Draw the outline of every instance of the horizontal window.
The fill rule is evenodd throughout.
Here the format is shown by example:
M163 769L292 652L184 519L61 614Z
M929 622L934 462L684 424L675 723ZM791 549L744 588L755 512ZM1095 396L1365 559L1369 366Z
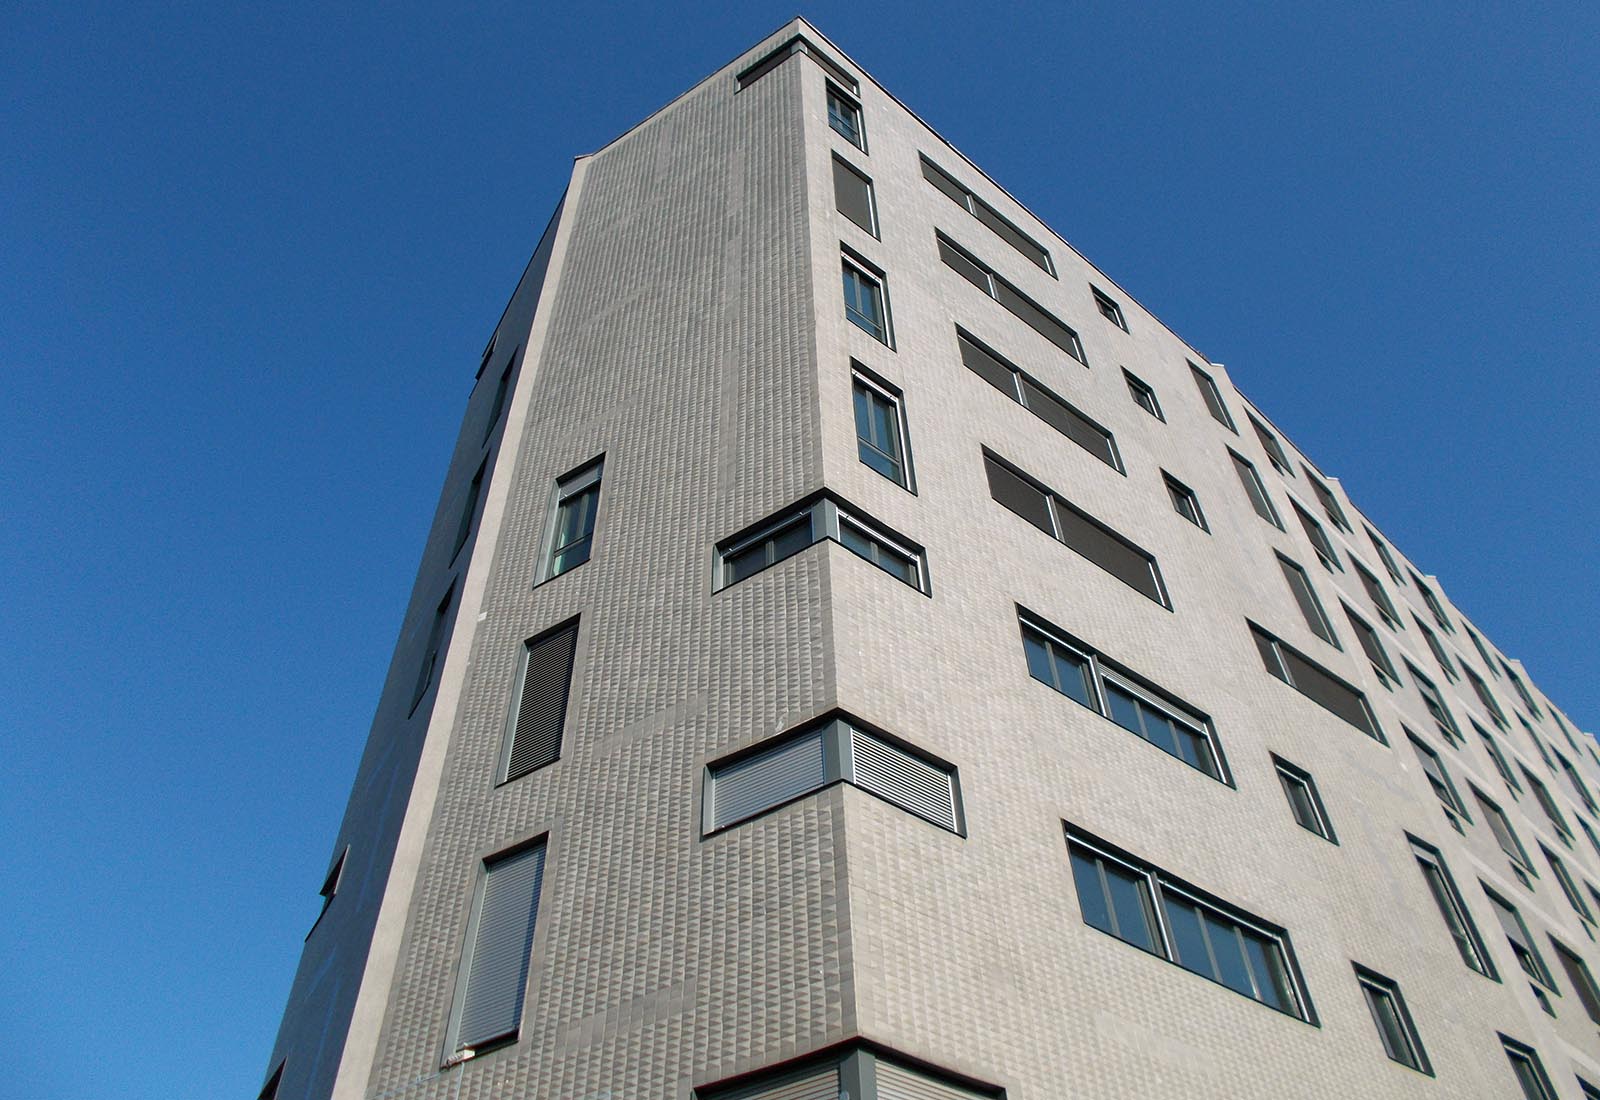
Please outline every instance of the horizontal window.
M732 585L821 541L832 540L906 584L925 593L931 593L924 549L899 537L833 497L824 495L807 499L718 546L717 590Z
M1030 614L1019 615L1028 674L1210 777L1231 784L1222 753L1209 721L1170 695L1106 659L1096 651Z
M1248 623L1266 670L1311 700L1382 743L1386 741L1364 694L1307 657L1254 624Z
M740 72L736 78L737 88L742 91L792 56L797 55L807 56L822 68L829 78L855 93L859 88L858 82L804 36L796 35Z
M761 1070L732 1080L694 1089L694 1100L864 1100L1005 1100L1005 1090L956 1076L950 1076L922 1062L914 1068L900 1063L894 1056L870 1046L852 1046L844 1048L834 1047L818 1055L771 1070Z
M993 499L1148 598L1166 607L1170 605L1160 571L1154 557L1055 493L985 450L984 458L986 474Z
M851 784L951 832L964 832L957 769L863 726L848 717L832 717L797 734L783 736L706 768L703 806L703 831L708 835L750 819L839 782Z
M1112 433L1014 365L958 327L957 338L963 363L973 372L1093 456L1119 472L1123 469Z
M939 254L944 263L1059 348L1087 366L1087 360L1077 333L994 272L992 268L940 233L937 237Z
M1282 1012L1312 1023L1316 1020L1298 974L1286 933L1173 877L1163 871L1066 824L1071 869L1084 923Z
M967 211L1031 262L1053 277L1055 273L1049 252L973 192L929 160L926 156L921 156L921 162L923 177L936 188Z

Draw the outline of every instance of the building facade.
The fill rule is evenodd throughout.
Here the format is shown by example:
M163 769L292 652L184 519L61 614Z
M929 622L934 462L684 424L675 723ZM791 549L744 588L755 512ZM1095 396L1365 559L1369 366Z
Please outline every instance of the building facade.
M273 1098L967 1098L1600 1097L1600 948L1600 758L1586 736L1232 383L804 22L795 20L574 168L569 187L487 347L262 1092Z

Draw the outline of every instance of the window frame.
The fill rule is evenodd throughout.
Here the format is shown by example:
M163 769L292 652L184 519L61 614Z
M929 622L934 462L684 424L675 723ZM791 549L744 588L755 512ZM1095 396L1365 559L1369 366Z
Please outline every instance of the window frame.
M1059 317L997 273L991 265L980 259L941 230L935 229L936 250L941 264L984 293L1009 314L1087 368L1090 366L1078 332ZM964 268L969 267L981 276L981 282ZM952 263L951 254L961 263Z
M832 79L825 79L825 110L829 128L865 154L868 152L863 109L859 99L840 89ZM846 122L840 113L835 111L834 106L836 100L848 109L853 119L853 126Z
M1050 251L1008 218L924 154L919 153L921 173L925 181L965 210L972 216L1031 263L1054 279L1058 277Z
M1537 1052L1534 1048L1502 1033L1497 1033L1518 1084L1526 1100L1558 1100L1558 1096ZM1531 1076L1531 1081L1519 1071L1519 1065L1525 1067Z
M429 693L434 684L439 667L446 652L449 629L455 610L456 580L452 579L444 596L436 606L432 617L417 680L408 709L407 718L415 715L422 701Z
M1362 651L1366 656L1381 684L1391 690L1402 682L1399 673L1382 642L1381 636L1374 627L1352 609L1344 600L1340 599L1340 604Z
M469 1050L475 1055L518 1042L522 1036L529 1000L528 993L536 972L533 961L539 953L539 914L544 908L544 894L549 878L549 834L545 833L476 859L476 877L469 911L458 953L455 987L446 1029L445 1050L447 1066ZM515 991L517 1024L510 1030L463 1043L461 1033L466 1023L464 1016L471 991L474 961L482 945L479 934L491 878L495 869L536 850L541 852L537 888L534 892L526 937L528 948L527 970L521 988Z
M1203 531L1210 533L1210 529L1206 521L1197 495L1194 490L1180 481L1163 468L1160 473L1164 483L1175 512ZM1185 510L1185 504L1191 509L1192 513Z
M1337 837L1315 781L1309 771L1273 753L1268 752L1277 776L1291 810L1291 814L1297 825L1309 832L1333 844L1338 845ZM1291 790L1291 784L1305 795L1304 801L1310 823L1305 820Z
M1453 828L1459 833L1465 833L1459 819L1472 823L1472 819L1458 791L1440 754L1409 729L1401 727L1419 761L1425 778L1434 794L1445 810L1446 816Z
M1213 419L1224 426L1235 435L1239 435L1238 429L1215 378L1192 361L1186 360L1204 403Z
M844 296L845 317L848 323L891 350L895 348L886 274L854 250L841 246L841 269L845 281ZM863 291L881 315L877 327L869 327L869 319L852 300L848 286L852 277L859 291Z
M1266 673L1298 693L1310 702L1362 732L1380 744L1387 746L1388 742L1369 699L1364 692L1251 620L1245 619ZM1352 694L1367 724L1360 724L1334 710L1295 681L1290 663L1283 658L1285 650L1300 661Z
M836 152L832 154L833 177L836 211L842 215L850 222L876 239L881 239L879 215L876 203L876 194L874 180ZM869 225L863 225L848 212L840 202L839 195L839 174L841 170L852 176L864 186L865 196L865 203Z
M1312 633L1341 652L1343 647L1306 570L1281 552L1274 552L1292 597ZM1301 583L1304 589L1296 589L1296 577Z
M1165 423L1165 417L1154 388L1123 366L1122 372L1130 397L1136 405L1159 421ZM1148 398L1148 405L1141 397Z
M1394 980L1353 961L1354 971L1386 1054L1392 1061L1430 1077L1436 1076L1398 983ZM1393 1019L1395 1035L1382 1017L1380 1003L1388 1007ZM1396 1038L1404 1045L1404 1049L1395 1050Z
M879 475L915 495L917 491L909 437L909 425L902 391L873 372L857 361L852 360L851 367L852 395L852 411L855 419L858 460ZM859 412L855 404L857 388L867 392L869 402L875 399L888 405L893 411L893 420L898 437L900 477L895 479L865 459L861 454L862 448L868 447L889 461L896 460L875 443L861 436Z
M1311 487L1327 517L1335 526L1348 534L1354 534L1351 525L1331 487L1302 462L1302 469L1306 475L1307 482Z
M1282 475L1293 478L1295 475L1289 458L1283 448L1278 436L1264 425L1250 410L1246 408L1246 415L1273 468Z
M538 586L571 572L593 559L599 525L598 520L604 497L604 472L607 455L603 452L555 479L550 497L539 571L534 583ZM558 544L569 507L592 490L594 497L587 534ZM589 544L581 560L558 567L558 559L585 540Z
M1320 523L1291 496L1290 505L1316 555L1324 567L1331 572L1335 570L1342 572L1343 568L1335 546Z
M1532 888L1530 877L1538 878L1538 873L1503 809L1469 781L1468 786L1499 848L1511 863L1514 872L1525 887Z
M1120 304L1091 283L1090 288L1097 309L1104 318L1126 333L1130 331Z
M1227 448L1237 475L1255 514L1260 518L1282 531L1286 529L1265 485L1253 463L1233 449Z
M1432 897L1464 963L1470 969L1498 983L1500 978L1480 932L1470 913L1440 850L1407 832L1412 853L1422 872L1425 885Z
M915 584L865 558L877 568L926 596L932 596L931 580L925 548L888 528L833 493L814 493L717 543L714 549L713 593L724 591L824 541L835 542L859 559L859 554L843 542L840 523L851 524L871 539L884 544L893 552L915 562L918 576ZM805 527L808 540L805 544L778 557L774 556L743 576L732 576L733 562L741 553L774 540L775 536L801 524Z

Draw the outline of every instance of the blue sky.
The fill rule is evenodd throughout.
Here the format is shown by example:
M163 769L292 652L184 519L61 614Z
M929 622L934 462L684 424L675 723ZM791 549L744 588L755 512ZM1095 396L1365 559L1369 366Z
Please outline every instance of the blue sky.
M258 1088L481 348L562 189L571 165L796 13L759 1L673 13L660 6L277 6L216 4L9 5L0 27L0 467L4 480L5 764L1 771L0 1029L16 1039L6 1087L28 1098L250 1096ZM1595 655L1600 263L1600 5L1355 4L1323 6L817 4L804 12L883 83L1236 380L1585 729L1600 727Z

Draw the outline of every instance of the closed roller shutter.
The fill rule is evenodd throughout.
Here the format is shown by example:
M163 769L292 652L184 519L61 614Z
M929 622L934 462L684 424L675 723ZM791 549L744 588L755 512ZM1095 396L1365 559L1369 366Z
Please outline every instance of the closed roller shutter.
M578 625L574 622L552 634L527 645L521 689L511 723L511 740L505 779L511 780L554 762L559 758L573 668Z
M516 1034L520 1025L546 852L543 843L487 864L477 920L473 936L466 988L456 1042L457 1049L473 1047Z
M872 792L906 810L952 831L957 831L958 825L951 775L927 762L856 729L852 729L851 736L855 785Z
M820 788L826 781L822 730L817 730L795 740L716 771L713 776L713 829L723 828Z
M879 1100L979 1100L984 1095L954 1085L936 1080L881 1060L877 1064L876 1082Z

